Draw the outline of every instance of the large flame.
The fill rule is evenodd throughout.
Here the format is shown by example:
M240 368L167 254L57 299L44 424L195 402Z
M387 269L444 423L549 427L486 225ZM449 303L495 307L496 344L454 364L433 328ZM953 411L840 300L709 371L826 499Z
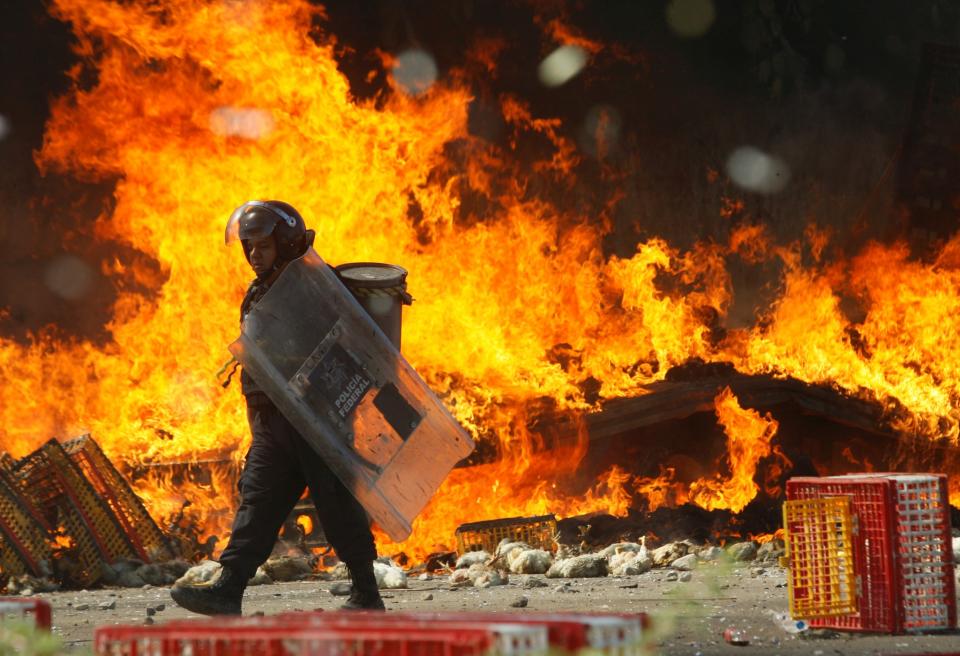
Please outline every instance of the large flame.
M634 490L650 495L651 506L686 496L707 507L740 508L751 493L757 453L735 455L739 428L727 422L732 479L679 490L671 478L635 479L616 466L587 489L573 479L588 436L549 455L537 455L529 415L545 397L560 411L583 413L609 397L643 394L644 387L690 357L731 362L741 371L791 376L881 400L910 433L958 440L960 384L960 240L955 238L933 264L910 261L905 247L874 245L840 265L822 263L823 235L813 230L805 243L776 247L760 228L733 233L728 244L701 244L682 252L659 238L642 242L630 258L604 257L601 241L609 225L554 205L533 180L570 180L579 159L556 120L535 118L518 98L502 98L502 113L515 134L539 132L552 152L532 166L513 151L470 138L467 129L468 88L458 73L415 98L396 90L371 101L357 101L336 64L334 38L317 32L316 9L305 0L285 2L177 0L122 4L104 0L52 0L53 15L71 23L87 67L95 67L95 84L83 86L79 67L74 89L55 103L37 161L42 170L92 180L116 180L115 208L97 219L96 236L131 246L159 262L161 274L134 261L103 262L118 291L107 342L101 346L46 329L26 346L0 339L0 434L3 449L21 456L51 436L91 431L111 457L129 464L243 456L249 437L237 388L222 391L213 379L238 328L238 307L249 272L240 251L221 248L224 221L234 207L249 198L281 198L299 208L317 233L316 248L327 261L388 261L406 267L417 302L405 315L404 354L477 438L498 440L504 457L496 463L455 471L415 524L414 538L398 547L414 557L449 546L460 522L518 514L624 512ZM785 268L780 295L752 329L718 331L734 296L724 260L738 256L750 261L779 260ZM135 483L156 515L172 515L187 496L211 535L226 531L225 499L233 498L233 477L216 475L203 489L178 486L156 473ZM746 435L765 450L775 424L756 415ZM863 318L855 323L841 311L841 295L858 301ZM462 210L465 194L485 200L482 217Z
M754 480L759 460L772 454L771 441L780 425L769 414L762 416L756 411L742 408L733 392L728 386L718 394L714 401L717 417L727 436L727 447L730 475L712 480L699 480L690 485L690 501L707 509L727 509L738 513L756 496L759 489Z

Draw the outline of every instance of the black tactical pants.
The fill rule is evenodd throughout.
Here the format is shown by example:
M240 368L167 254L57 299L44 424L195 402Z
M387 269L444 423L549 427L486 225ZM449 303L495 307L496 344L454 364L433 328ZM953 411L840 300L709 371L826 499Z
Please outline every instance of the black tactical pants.
M376 556L376 550L367 515L360 504L287 420L271 403L248 407L248 418L252 433L252 442L240 480L241 504L237 512L230 540L219 561L234 570L246 579L253 576L259 566L269 557L283 523L304 491L308 487L325 535L339 558L349 564L373 560Z

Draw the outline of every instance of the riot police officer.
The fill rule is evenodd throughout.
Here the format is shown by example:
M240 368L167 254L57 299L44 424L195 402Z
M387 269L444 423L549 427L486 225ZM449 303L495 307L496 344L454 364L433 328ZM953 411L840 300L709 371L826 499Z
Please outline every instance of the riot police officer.
M199 585L174 587L170 593L177 604L189 610L204 614L240 614L242 598L247 582L271 553L280 528L306 487L309 491L325 534L340 560L347 564L353 585L351 594L342 609L384 609L373 570L376 550L367 515L360 504L246 372L241 372L241 385L253 440L240 479L241 503L236 515L230 540L220 557L221 572L212 582ZM256 275L241 304L241 321L269 289L288 263L304 254L313 241L313 231L307 230L303 218L291 205L280 201L248 201L233 213L227 227L227 243L239 240L247 260Z

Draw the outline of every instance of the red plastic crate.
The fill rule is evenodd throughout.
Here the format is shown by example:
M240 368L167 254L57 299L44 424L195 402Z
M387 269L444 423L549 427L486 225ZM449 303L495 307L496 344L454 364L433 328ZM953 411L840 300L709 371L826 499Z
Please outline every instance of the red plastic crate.
M0 570L6 575L17 575L27 573L42 577L51 575L53 559L49 536L51 529L43 515L10 472L7 464L3 462L0 466Z
M21 618L32 619L36 628L50 631L52 614L50 604L42 599L15 597L0 597L0 617L4 620L12 618Z
M894 499L892 482L885 478L865 476L794 478L787 482L787 500L843 496L850 497L855 520L854 535L854 564L859 590L859 612L849 615L810 620L810 626L855 631L896 633L902 629L897 610L899 599L893 552Z
M895 554L897 561L898 587L901 595L902 629L907 631L952 629L956 624L956 597L947 476L940 474L907 474L888 473L876 475L885 477L893 482L895 497Z
M950 531L950 518L946 476L941 474L868 473L820 478L795 478L787 482L787 499L801 499L843 496L850 497L858 527L854 536L854 565L858 576L859 612L850 615L811 620L812 627L891 633L910 631L950 630L956 626L956 595Z
M575 651L586 648L601 652L632 653L638 650L642 644L644 615L638 614L629 615L576 613L544 613L532 612L514 613L444 612L338 613L290 613L274 616L278 622L308 622L323 625L345 626L357 623L376 622L382 623L421 624L442 623L447 626L467 627L500 624L514 624L545 627L550 647L568 651Z
M94 634L94 653L100 656L301 656L480 656L492 653L505 654L542 654L548 650L545 629L509 624L460 626L444 624L383 622L379 620L357 621L342 625L325 624L281 617L214 618L209 620L188 620L150 626L118 626L98 627Z

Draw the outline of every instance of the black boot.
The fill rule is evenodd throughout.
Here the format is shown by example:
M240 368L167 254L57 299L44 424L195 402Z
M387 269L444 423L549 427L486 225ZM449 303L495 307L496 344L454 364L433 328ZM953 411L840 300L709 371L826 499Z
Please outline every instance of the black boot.
M352 583L352 590L348 599L340 608L346 610L385 610L384 602L380 596L373 565L373 560L360 563L347 564Z
M171 587L171 596L178 605L190 611L206 615L240 615L242 599L247 581L239 574L226 566L222 566L219 576L212 581L196 585L178 586Z

